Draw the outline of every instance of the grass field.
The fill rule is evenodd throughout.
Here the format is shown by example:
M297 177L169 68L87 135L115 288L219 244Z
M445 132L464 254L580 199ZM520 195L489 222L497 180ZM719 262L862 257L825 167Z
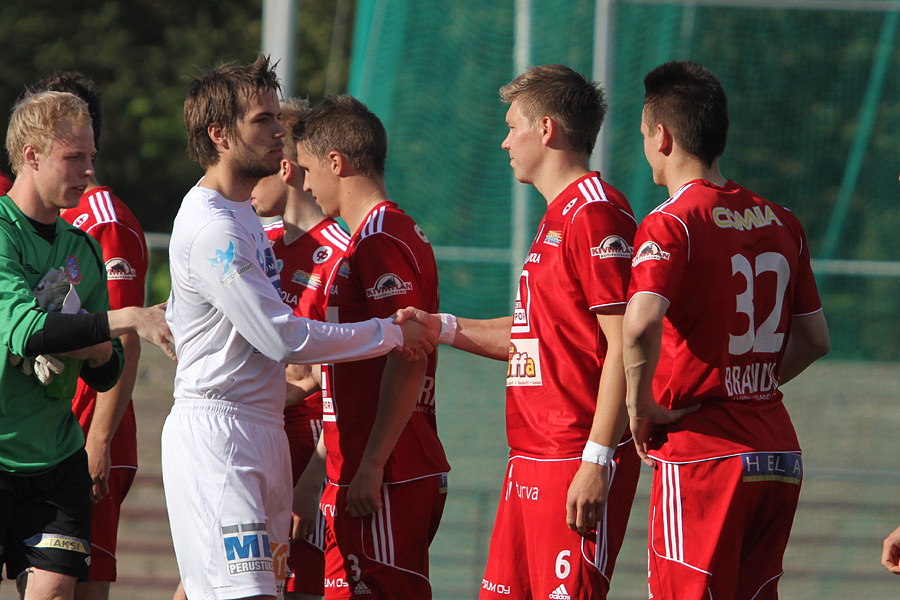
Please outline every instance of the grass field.
M792 600L835 599L895 600L900 597L900 577L890 575L879 566L881 539L900 523L900 467L896 459L900 434L900 365L822 361L783 389L804 449L804 485L781 586L781 597ZM474 599L477 595L507 453L504 426L504 365L442 348L438 371L438 419L441 436L452 465L448 502L442 526L432 548L432 576L436 600ZM159 432L170 407L174 365L153 347L145 347L135 398L138 415L140 474L123 508L119 555L120 583L114 584L111 597L116 600L165 600L171 597L177 578L162 493L159 462ZM646 519L651 469L644 468L627 536L612 585L611 600L635 600L646 598ZM0 585L0 600L16 599L12 584Z

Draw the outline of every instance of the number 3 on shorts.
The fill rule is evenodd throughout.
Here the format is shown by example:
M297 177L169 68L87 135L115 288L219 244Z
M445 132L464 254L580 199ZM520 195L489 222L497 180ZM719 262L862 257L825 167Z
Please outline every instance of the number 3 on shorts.
M557 557L555 567L555 572L558 579L566 579L570 573L571 569L571 565L567 559L571 556L571 551L567 550L562 550Z

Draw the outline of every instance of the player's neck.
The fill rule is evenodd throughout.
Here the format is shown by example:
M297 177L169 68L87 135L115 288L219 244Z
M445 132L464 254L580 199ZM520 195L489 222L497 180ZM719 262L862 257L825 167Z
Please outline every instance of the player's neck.
M708 165L696 157L683 154L678 156L673 155L666 174L665 183L670 197L675 195L683 185L691 181L699 179L705 180L718 186L724 186L727 181L719 170L718 159L713 161L712 165Z
M351 231L355 233L361 225L364 219L373 208L382 202L389 201L390 198L382 180L362 176L358 176L358 180L347 186L342 191L343 196L340 206L340 217L344 219Z
M590 172L588 157L567 152L557 152L556 155L545 160L539 174L535 179L534 185L544 198L548 206L570 185Z
M85 193L91 192L96 189L102 186L95 177L93 178L92 178L85 191Z
M259 179L249 179L239 175L226 164L226 160L222 158L217 164L207 169L206 173L198 186L216 191L226 199L233 202L242 202L249 201L254 187Z
M42 200L38 191L31 178L31 174L24 170L16 178L12 187L7 194L13 202L25 216L37 222L47 224L54 223L58 215L58 209L48 205Z
M283 241L287 245L298 239L321 222L325 217L318 205L304 195L304 197L296 198L289 196L285 206L283 221L284 232Z

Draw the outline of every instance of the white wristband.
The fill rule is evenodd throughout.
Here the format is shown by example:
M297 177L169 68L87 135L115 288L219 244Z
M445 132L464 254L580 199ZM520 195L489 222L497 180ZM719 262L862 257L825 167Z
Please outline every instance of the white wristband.
M608 466L612 461L616 449L607 447L592 441L588 440L583 451L582 457L582 461L596 464L602 466Z
M441 321L441 329L439 337L439 343L447 345L452 345L455 339L457 333L458 327L457 317L452 314L446 313L441 313L439 314Z

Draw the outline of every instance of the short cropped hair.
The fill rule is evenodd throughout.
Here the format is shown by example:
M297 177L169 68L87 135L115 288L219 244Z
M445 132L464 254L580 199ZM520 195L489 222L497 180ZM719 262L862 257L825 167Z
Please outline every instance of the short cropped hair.
M500 96L503 103L511 104L516 100L522 113L532 126L536 127L542 118L549 117L561 125L567 142L573 151L590 155L594 147L607 110L607 105L602 87L599 83L588 81L581 75L565 65L555 65L534 66L500 89Z
M83 100L70 93L48 91L34 94L27 94L18 100L12 111L6 137L6 147L12 169L15 174L19 174L24 165L23 149L27 145L32 145L37 153L45 155L49 153L56 138L58 123L68 121L77 128L91 123L88 106Z
M297 122L292 129L292 136L297 144L301 144L308 152L321 161L325 160L329 152L336 151L348 159L358 172L369 177L384 177L387 150L387 137L385 129L380 119L361 102L349 95L328 96L303 119Z
M280 122L287 131L291 132L297 122L305 118L310 112L309 102L304 99L291 98L291 99L282 100L280 104L281 112ZM291 136L286 136L282 138L284 149L284 157L296 164L297 158L297 151L296 144Z
M671 132L676 142L688 153L695 156L709 166L725 151L729 122L726 96L722 86L715 76L699 63L672 61L659 66L647 74L644 80L645 90L645 118L651 130L662 122Z
M101 106L101 94L99 89L92 79L79 72L58 72L41 80L28 90L33 93L48 91L67 92L77 96L86 102L91 117L94 136L95 149L99 152L102 121Z
M271 91L281 91L275 70L275 64L271 64L267 56L260 55L252 65L225 64L191 82L184 106L184 118L188 133L188 150L190 157L206 169L216 165L220 159L218 149L209 136L208 129L211 124L218 123L227 137L234 132L237 123L247 112L250 100Z

